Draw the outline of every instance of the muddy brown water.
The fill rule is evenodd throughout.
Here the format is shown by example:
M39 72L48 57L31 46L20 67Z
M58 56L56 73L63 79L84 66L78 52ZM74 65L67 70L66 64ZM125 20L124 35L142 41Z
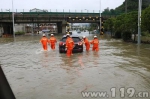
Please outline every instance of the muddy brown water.
M123 42L121 40L117 40L113 39L108 36L98 36L100 40L100 51L97 53L92 51L86 52L84 47L84 53L74 53L74 55L69 58L64 54L60 54L58 50L58 43L57 43L55 51L51 51L50 46L48 51L43 51L40 43L39 45L39 40L41 37L41 35L29 35L25 36L17 36L14 43L13 38L0 38L0 63L15 95L17 99L83 99L81 92L95 91L93 92L107 91L111 95L111 88L116 88L116 98L113 99L121 99L119 88L125 88L125 90L131 87L135 89L137 93L142 91L149 92L149 97L143 99L150 99L150 45L146 44L141 44L139 47L135 44ZM75 31L74 34L81 36L86 35L91 41L94 35L87 32L85 32L78 34ZM130 98L129 97L127 92L124 99L141 99L141 98L133 96L134 97ZM58 42L59 41L62 35L57 35ZM108 99L112 99L110 96L109 97ZM90 99L90 97L86 99Z

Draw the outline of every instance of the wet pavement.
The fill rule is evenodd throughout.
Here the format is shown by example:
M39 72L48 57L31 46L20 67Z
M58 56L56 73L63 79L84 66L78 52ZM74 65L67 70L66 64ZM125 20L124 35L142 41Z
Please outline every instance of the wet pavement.
M123 42L121 40L117 40L113 39L108 36L98 36L100 40L100 51L97 53L92 51L86 52L84 47L84 53L76 53L72 56L70 58L66 57L66 54L60 54L58 50L58 42L55 51L50 50L50 46L48 51L43 51L40 43L39 45L39 40L41 37L41 35L35 35L27 36L17 36L14 43L12 38L0 38L0 62L7 78L15 95L17 99L83 99L81 92L89 92L87 91L96 92L106 91L109 95L108 99L121 99L120 93L123 92L118 90L121 88L125 88L125 96L123 99L150 99L150 45L144 44L137 46L136 44ZM137 93L142 91L145 92L149 92L149 97L142 98L134 96L131 98L129 97L131 91L127 92L126 91L129 88L133 88ZM95 34L89 34L88 32L84 32L77 35L81 36L86 35L91 41L94 35ZM116 89L116 98L111 97L112 91L111 93L111 88ZM56 36L58 40L61 38L61 35ZM75 31L74 34L78 34ZM86 99L92 99L90 97Z

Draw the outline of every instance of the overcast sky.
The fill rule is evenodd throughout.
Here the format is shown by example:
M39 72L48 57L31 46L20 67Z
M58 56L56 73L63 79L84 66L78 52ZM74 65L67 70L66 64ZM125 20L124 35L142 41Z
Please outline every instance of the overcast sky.
M25 11L28 10L35 8L43 9L47 9L49 12L51 8L51 11L56 11L57 8L57 11L63 11L63 9L67 12L68 10L68 13L70 8L70 11L81 11L86 12L88 10L90 12L94 11L92 10L99 11L100 7L100 0L13 0L14 9L19 9L17 10L25 9ZM117 7L122 4L125 0L101 0L101 10L102 12L105 8L110 7L108 8L113 9ZM0 9L12 9L12 0L0 0Z

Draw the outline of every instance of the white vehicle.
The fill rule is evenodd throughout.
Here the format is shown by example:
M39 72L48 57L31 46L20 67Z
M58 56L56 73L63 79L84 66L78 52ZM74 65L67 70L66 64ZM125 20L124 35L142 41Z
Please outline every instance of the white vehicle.
M81 33L81 31L79 30L77 30L77 33Z

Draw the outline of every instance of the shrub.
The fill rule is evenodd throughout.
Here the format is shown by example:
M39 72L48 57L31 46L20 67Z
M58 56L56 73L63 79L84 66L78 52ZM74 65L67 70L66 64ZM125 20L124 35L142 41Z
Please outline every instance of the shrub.
M150 37L150 33L147 31L143 32L142 31L141 35L144 36Z
M122 33L122 38L124 41L131 40L132 33L128 31L126 31Z
M121 38L121 32L120 31L116 31L115 34L115 38Z
M21 31L15 32L16 35L22 35L26 33L22 31Z

